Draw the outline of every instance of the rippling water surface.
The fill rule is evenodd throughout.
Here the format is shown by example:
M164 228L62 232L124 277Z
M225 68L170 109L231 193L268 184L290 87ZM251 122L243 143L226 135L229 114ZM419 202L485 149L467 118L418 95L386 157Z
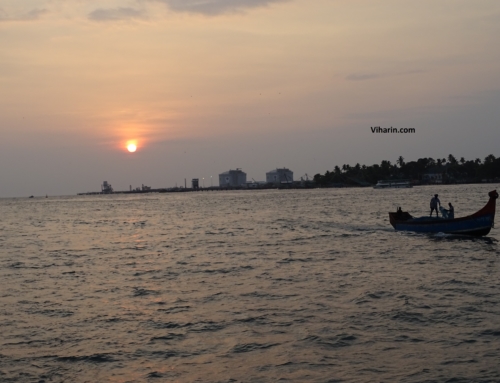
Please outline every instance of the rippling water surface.
M0 382L462 382L500 382L500 270L499 227L481 239L444 235L427 235L395 232L389 224L387 213L400 205L415 214L426 214L430 197L437 191L443 203L454 202L457 217L477 211L488 201L487 193L499 185L420 187L404 190L338 189L249 191L15 199L0 199Z

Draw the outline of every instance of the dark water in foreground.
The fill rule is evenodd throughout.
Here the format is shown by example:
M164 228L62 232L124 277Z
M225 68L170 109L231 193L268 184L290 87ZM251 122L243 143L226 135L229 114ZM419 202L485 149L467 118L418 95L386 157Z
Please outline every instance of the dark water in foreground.
M400 204L413 213L426 213L430 198L437 190L443 203L454 202L457 217L479 210L487 201L487 193L499 185L422 187L405 190L341 189L298 191L268 191L72 197L0 200L0 382L458 382L500 382L500 266L499 227L486 238L477 239L444 235L427 235L393 232L386 213Z

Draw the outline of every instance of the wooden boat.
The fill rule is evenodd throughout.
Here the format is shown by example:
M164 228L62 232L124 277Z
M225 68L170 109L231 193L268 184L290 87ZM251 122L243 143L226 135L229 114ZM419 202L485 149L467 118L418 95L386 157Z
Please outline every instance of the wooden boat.
M450 219L446 219L439 217L423 217L417 218L412 216L407 212L399 211L395 213L389 213L390 223L396 230L403 231L409 231L427 233L436 233L440 232L450 234L460 234L478 236L483 236L488 234L494 225L494 220L496 205L496 200L499 195L495 189L489 193L489 200L483 208L474 214L465 217Z

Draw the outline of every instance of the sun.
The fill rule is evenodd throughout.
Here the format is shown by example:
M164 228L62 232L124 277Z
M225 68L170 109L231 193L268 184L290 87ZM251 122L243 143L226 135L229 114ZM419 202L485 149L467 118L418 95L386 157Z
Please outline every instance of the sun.
M127 150L132 153L136 151L137 150L137 146L135 144L131 143L127 145Z

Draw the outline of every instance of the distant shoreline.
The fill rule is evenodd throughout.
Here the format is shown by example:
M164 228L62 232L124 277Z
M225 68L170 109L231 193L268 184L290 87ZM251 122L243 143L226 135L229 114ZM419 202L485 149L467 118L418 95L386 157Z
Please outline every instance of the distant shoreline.
M137 194L160 193L175 193L198 192L223 191L232 191L241 190L245 191L266 190L299 190L322 189L358 188L373 188L374 185L363 185L365 186L348 184L320 186L315 184L308 186L295 185L279 186L273 185L250 188L246 187L215 187L185 188L181 187L173 188L164 188L144 190L120 191L115 191L111 193L99 192L90 192L76 193L80 196L89 195L103 195L126 194ZM496 180L490 180L483 182L439 183L423 183L413 184L413 186L440 186L463 185L498 184L500 184L500 179Z

